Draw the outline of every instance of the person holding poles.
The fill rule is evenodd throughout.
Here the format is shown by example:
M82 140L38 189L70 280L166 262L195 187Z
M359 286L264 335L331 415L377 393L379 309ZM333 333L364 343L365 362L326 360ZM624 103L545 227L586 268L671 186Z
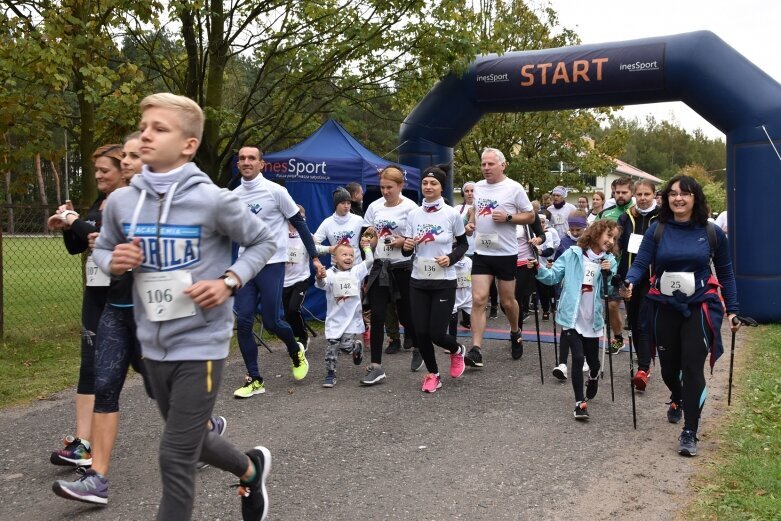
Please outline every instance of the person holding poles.
M723 351L720 330L726 305L729 326L733 332L739 329L741 321L736 319L739 312L736 287L727 237L719 227L708 223L707 202L701 186L694 178L680 174L670 180L662 192L662 202L657 221L649 227L626 277L626 286L620 289L623 298L631 298L635 286L653 269L644 310L646 325L659 355L662 377L672 395L667 414L668 422L679 423L683 415L684 425L679 440L678 453L684 456L695 456L697 452L697 432L706 394L704 362L709 353L711 368ZM711 273L711 261L715 270L716 278Z
M578 241L578 245L570 248L556 260L550 269L531 259L537 271L537 279L547 285L554 285L564 281L555 320L562 326L562 337L566 338L572 354L572 373L571 378L576 402L573 414L576 420L589 420L587 402L597 395L600 368L599 353L599 339L602 335L605 323L602 302L604 291L604 269L611 275L616 272L617 264L614 254L619 228L615 222L608 220L599 220L586 229ZM585 358L588 362L590 370L584 397L582 369Z
M463 374L465 367L464 361L465 347L457 342L456 337L449 334L448 328L456 294L457 280L455 265L466 253L468 246L463 220L456 210L445 203L442 193L446 180L446 173L441 166L430 166L422 174L421 188L424 198L422 205L408 215L403 252L405 256L414 256L412 273L410 281L410 295L411 315L416 334L417 345L427 369L422 385L422 392L433 393L442 386L433 345L438 345L450 353L450 377L457 378Z
M619 217L618 223L622 230L618 243L619 249L622 253L619 264L618 276L621 280L625 279L627 272L639 250L644 235L651 223L656 220L658 213L655 197L656 188L653 182L645 179L635 182L634 189L636 204ZM632 384L638 391L644 391L647 385L651 364L651 352L648 334L639 318L641 305L649 288L648 279L648 272L645 277L639 281L634 289L632 298L625 302L628 326L634 342L633 346L638 358L638 371L632 376Z

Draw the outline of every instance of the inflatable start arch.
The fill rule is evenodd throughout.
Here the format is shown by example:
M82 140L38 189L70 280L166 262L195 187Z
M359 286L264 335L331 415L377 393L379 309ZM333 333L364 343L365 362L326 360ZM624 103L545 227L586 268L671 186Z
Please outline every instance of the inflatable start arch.
M400 162L423 169L432 164L452 162L453 148L485 113L554 110L675 101L683 101L727 136L727 190L730 244L737 283L741 312L763 322L781 321L781 246L777 224L781 219L777 213L781 199L781 160L775 148L781 148L781 85L711 32L703 31L670 36L629 41L483 56L473 62L463 77L449 76L439 82L405 119L400 131Z

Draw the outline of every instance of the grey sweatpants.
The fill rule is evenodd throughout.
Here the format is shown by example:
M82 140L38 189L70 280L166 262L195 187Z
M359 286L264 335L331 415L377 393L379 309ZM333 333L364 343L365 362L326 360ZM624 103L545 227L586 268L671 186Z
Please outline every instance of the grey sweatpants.
M209 431L207 423L212 413L224 366L224 360L203 361L160 362L146 359L145 363L150 383L165 425L160 441L159 462L163 489L163 493L157 517L158 521L190 520L194 501L196 464L199 460L240 477L245 474L249 462L248 457L223 438Z
M327 339L327 344L325 352L325 359L326 371L335 371L336 369L338 352L341 351L346 354L352 354L356 346L356 335L352 334L346 334L338 339Z

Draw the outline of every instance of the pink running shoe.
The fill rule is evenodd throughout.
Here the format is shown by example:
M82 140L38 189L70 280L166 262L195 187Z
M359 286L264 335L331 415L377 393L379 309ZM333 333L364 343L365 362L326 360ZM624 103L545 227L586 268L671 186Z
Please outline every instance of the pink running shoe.
M434 393L438 389L442 387L441 380L439 376L431 373L427 373L424 378L422 388L422 392Z
M455 378L461 377L465 370L465 365L464 358L466 350L464 346L459 344L459 349L456 353L450 354L450 377Z

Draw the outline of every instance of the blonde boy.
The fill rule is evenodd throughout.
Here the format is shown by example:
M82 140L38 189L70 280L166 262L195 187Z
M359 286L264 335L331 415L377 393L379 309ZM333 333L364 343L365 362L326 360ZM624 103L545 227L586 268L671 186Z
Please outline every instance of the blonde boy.
M274 238L260 220L234 218L245 210L235 195L214 185L191 161L198 148L203 129L203 113L196 103L185 97L162 93L149 96L141 102L140 152L144 165L142 173L134 177L130 186L114 193L103 211L103 230L96 244L94 258L103 271L118 275L132 269L135 287L134 302L138 336L156 401L165 421L159 456L163 490L157 520L189 520L193 509L195 464L199 460L240 476L243 520L264 520L268 507L265 480L271 465L270 452L264 447L256 447L245 454L206 428L217 394L233 328L232 294L259 271L274 252ZM231 240L245 246L244 254L231 265Z

